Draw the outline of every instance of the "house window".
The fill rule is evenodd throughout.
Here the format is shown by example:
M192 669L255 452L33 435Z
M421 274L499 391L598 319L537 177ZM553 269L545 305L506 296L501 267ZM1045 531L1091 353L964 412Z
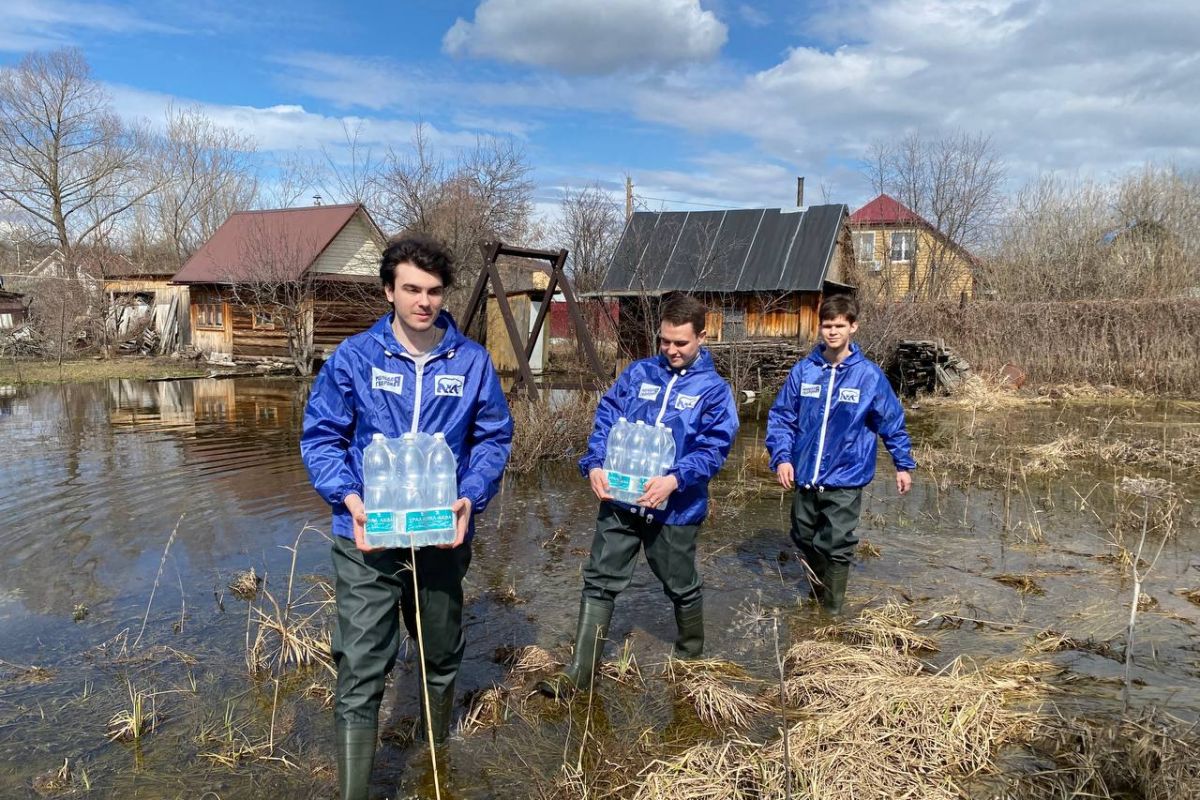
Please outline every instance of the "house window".
M14 327L13 320L13 315L10 313L0 313L0 330L10 329L10 328Z
M196 325L200 328L209 328L224 329L224 307L222 302L200 304L196 306Z
M271 312L257 311L253 313L253 328L257 330L274 330L276 326L276 321L274 316Z
M875 232L861 232L855 234L854 244L856 259L859 264L872 265L876 264L875 239Z
M912 260L915 249L915 234L910 231L905 232L894 232L891 237L890 260L896 262L907 262Z

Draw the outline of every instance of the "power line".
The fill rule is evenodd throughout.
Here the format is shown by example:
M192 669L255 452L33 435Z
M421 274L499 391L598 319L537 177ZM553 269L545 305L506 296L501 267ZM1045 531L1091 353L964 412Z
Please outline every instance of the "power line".
M681 204L705 207L734 210L739 210L744 207L738 206L733 206L681 200L661 198L638 195L637 200L646 200L657 201L666 203Z

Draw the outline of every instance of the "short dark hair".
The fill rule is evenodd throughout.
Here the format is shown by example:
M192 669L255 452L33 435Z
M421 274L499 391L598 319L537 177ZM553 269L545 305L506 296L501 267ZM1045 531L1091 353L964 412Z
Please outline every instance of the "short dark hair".
M665 297L660 308L660 322L666 322L673 325L681 325L691 322L695 335L705 331L707 309L703 302L691 295L683 292L674 292Z
M823 298L820 305L819 314L819 321L833 320L839 316L844 316L849 323L856 323L859 312L859 305L857 300L852 294L835 294Z
M394 287L396 265L408 263L441 279L443 288L450 288L454 283L455 278L453 257L447 247L437 239L421 234L405 234L391 238L381 257L379 273L382 284L388 287Z

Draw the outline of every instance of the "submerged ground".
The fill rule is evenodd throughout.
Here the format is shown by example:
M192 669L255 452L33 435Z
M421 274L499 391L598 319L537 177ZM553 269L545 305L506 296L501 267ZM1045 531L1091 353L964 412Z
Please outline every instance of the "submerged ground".
M327 511L310 489L296 451L306 386L290 379L199 380L0 387L0 514L0 796L209 797L335 796L327 698L331 680L318 652L327 629ZM1130 715L1154 707L1186 720L1200 719L1199 609L1186 594L1199 586L1200 403L1141 398L1082 397L1017 401L1001 396L910 409L910 425L921 466L912 495L897 497L886 460L864 503L863 547L850 581L851 616L892 603L904 611L903 627L937 644L914 654L930 670L965 656L976 667L1020 661L1051 665L1021 707L1090 719L1121 714L1134 562L1144 580L1129 682ZM559 463L507 478L501 495L481 520L468 584L468 645L457 714L468 723L448 747L442 797L653 796L648 765L703 742L778 740L782 717L766 703L741 724L707 721L680 686L701 678L663 674L674 631L670 607L645 565L617 604L607 674L593 703L561 710L529 695L541 659L567 656L596 505L572 466ZM713 514L702 533L709 655L745 669L731 680L761 699L778 679L777 651L814 638L848 640L802 602L803 573L786 538L785 499L767 472L761 449L764 404L742 405L743 426L734 456L714 488ZM434 796L425 751L407 735L416 704L412 655L407 653L388 692L375 790L379 797ZM997 767L1001 778L1036 769L1027 758L1008 758Z

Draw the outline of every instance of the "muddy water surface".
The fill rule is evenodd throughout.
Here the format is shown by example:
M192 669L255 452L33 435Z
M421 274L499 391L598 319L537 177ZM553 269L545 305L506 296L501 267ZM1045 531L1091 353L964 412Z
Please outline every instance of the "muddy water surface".
M0 798L47 795L151 798L334 797L324 670L317 668L251 676L245 657L266 599L243 600L227 588L236 574L253 567L275 599L298 595L315 601L329 576L326 508L312 492L296 451L306 386L292 380L243 379L5 388L0 393L0 549ZM1200 587L1196 467L1169 452L1200 433L1195 404L1121 401L1038 405L987 412L933 406L911 412L911 429L928 460L910 497L897 497L886 462L866 495L861 533L875 548L852 572L850 596L854 609L894 600L909 604L941 642L935 665L964 654L976 660L1028 658L1039 633L1061 634L1071 641L1058 652L1034 655L1068 669L1055 680L1054 704L1067 710L1101 714L1119 709L1131 586L1118 558L1136 547L1141 514L1173 534L1147 576L1134 650L1132 702L1200 718L1197 608L1177 591ZM482 518L468 581L468 645L459 696L505 681L504 649L533 643L566 656L596 505L571 465L548 465L535 474L507 478L502 495ZM573 758L580 725L618 751L650 732L665 750L709 736L652 677L667 658L674 632L670 607L644 563L618 604L608 656L635 663L647 680L605 681L589 717L531 702L515 704L500 725L452 740L443 797L529 797ZM714 515L702 531L701 558L706 584L708 654L743 663L755 676L771 677L775 643L764 620L778 620L783 645L824 622L799 600L804 581L786 534L786 500L772 484L761 455L763 405L749 404L736 453L715 487ZM373 788L379 797L432 796L424 754L401 734L416 705L410 655L399 665L385 701L386 728ZM1124 451L1068 459L1056 470L1028 468L1033 444L1096 438L1162 446L1162 459ZM137 700L157 718L153 729L136 740L108 740ZM1128 491L1128 478L1155 478L1158 495L1149 499ZM1166 492L1174 498L1169 519L1155 515ZM1158 544L1152 531L1146 562Z

